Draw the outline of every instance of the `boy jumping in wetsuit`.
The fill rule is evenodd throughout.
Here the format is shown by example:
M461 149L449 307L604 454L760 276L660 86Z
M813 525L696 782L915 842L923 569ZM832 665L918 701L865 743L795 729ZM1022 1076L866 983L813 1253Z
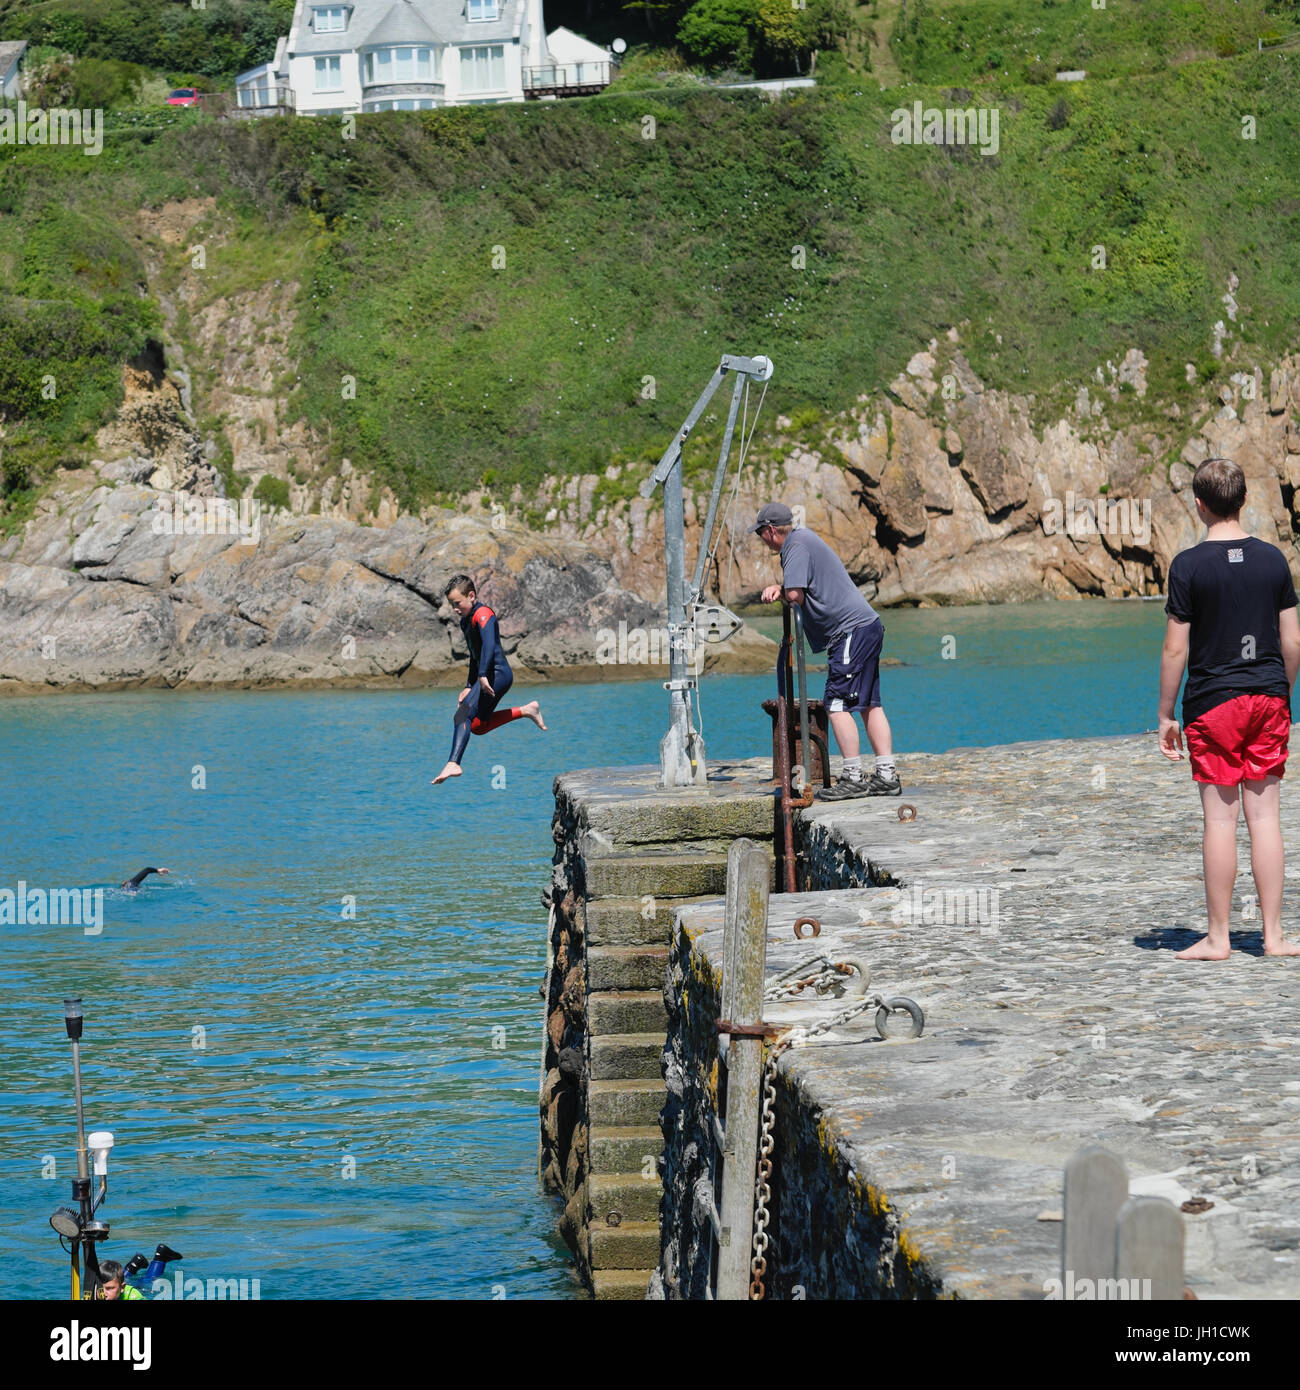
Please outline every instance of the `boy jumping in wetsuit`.
M461 618L461 626L469 651L468 685L460 694L455 718L452 748L446 765L433 781L434 785L461 774L461 762L471 734L484 734L521 717L530 719L542 730L546 730L537 701L496 713L496 706L512 685L513 676L500 641L496 615L489 607L477 601L475 584L466 574L453 576L445 588L445 596Z

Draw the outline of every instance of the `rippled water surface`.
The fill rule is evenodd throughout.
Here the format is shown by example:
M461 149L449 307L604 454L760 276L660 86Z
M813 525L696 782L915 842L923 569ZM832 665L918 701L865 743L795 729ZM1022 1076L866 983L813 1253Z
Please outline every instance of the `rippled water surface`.
M536 1110L546 925L538 894L550 874L552 777L572 767L655 761L668 700L657 680L512 691L517 702L540 694L551 732L521 722L472 743L463 779L438 789L428 785L446 755L454 696L448 692L140 693L0 701L0 888L104 888L104 930L90 937L77 926L0 925L0 1105L0 1245L6 1297L66 1296L66 1263L47 1218L68 1196L74 1126L70 1058L61 1018L64 994L84 995L86 1126L114 1131L104 1255L122 1260L163 1240L182 1251L187 1276L260 1279L261 1297L572 1297L577 1291L536 1176ZM1140 730L1153 724L1161 613L1158 604L1090 604L886 613L886 653L907 664L885 669L883 688L899 751ZM771 692L768 677L704 678L703 713L710 758L755 756L771 748L757 703ZM114 886L146 863L173 869L130 897Z

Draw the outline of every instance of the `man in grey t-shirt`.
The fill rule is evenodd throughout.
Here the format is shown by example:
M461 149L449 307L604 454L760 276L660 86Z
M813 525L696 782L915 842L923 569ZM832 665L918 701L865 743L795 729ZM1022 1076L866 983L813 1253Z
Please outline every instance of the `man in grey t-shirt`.
M814 652L828 651L828 674L824 698L829 721L844 760L843 771L835 786L817 794L820 800L839 800L866 795L900 795L901 787L892 759L892 733L881 703L878 664L883 641L884 624L857 589L839 558L820 538L805 528L794 529L791 510L782 503L769 503L759 511L756 525L750 528L770 550L780 553L784 583L763 589L762 602L786 601L800 605L805 633ZM855 714L860 712L875 756L875 769L869 778L862 773Z

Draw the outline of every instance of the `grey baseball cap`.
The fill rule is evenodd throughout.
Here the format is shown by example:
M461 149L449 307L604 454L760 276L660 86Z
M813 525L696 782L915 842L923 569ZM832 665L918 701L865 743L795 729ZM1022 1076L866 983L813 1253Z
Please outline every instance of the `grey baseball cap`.
M785 527L793 525L793 515L789 507L779 502L773 502L763 506L758 513L756 524L749 528L750 532L757 532L765 526L770 525Z

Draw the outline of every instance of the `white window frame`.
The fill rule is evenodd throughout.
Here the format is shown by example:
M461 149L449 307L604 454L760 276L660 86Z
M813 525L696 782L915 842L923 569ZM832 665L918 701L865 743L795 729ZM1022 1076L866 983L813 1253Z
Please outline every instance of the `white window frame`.
M315 83L313 90L315 93L336 92L344 89L341 67L341 55L316 57L314 61ZM337 77L332 85L327 85L332 75Z
M467 0L466 16L468 22L472 23L496 21L499 17L499 7L498 0Z
M349 7L345 5L315 7L312 12L312 31L317 34L330 33L341 33L346 31L349 17ZM322 20L327 18L331 21L323 24ZM332 22L333 17L337 17L337 23Z
M461 82L461 91L465 93L483 93L505 91L506 85L504 55L504 45L500 44L478 46L466 46L460 48L461 62L460 74ZM493 76L493 61L499 62L499 81L495 85L468 85L465 80L467 66L472 76L477 77L479 63L483 62L486 67L486 76L489 84ZM480 53L487 55L485 59L479 60Z
M386 85L393 83L412 83L441 81L441 48L419 45L402 45L373 50L365 54L363 70L365 86ZM410 55L406 60L408 66L405 70L399 67L401 52Z

